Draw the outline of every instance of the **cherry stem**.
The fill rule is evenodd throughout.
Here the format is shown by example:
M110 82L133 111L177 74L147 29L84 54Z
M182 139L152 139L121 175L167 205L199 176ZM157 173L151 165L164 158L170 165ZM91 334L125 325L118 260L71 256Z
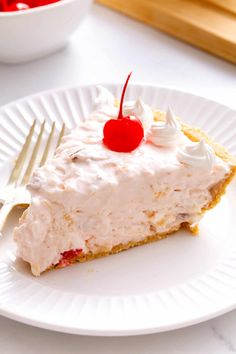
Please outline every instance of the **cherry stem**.
M131 71L127 78L124 86L123 88L120 104L118 118L119 119L123 118L123 103L126 90L130 77L132 73Z

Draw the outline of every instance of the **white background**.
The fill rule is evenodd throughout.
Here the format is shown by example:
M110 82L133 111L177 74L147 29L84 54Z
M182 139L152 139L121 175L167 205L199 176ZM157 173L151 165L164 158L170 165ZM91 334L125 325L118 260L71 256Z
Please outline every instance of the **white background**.
M17 98L43 90L63 86L92 83L123 81L129 71L133 71L133 81L146 82L175 87L214 99L236 108L236 66L214 57L150 28L95 4L92 11L72 38L70 44L66 49L46 58L33 62L14 66L0 65L0 105L4 104ZM126 354L186 353L217 354L236 353L236 310L216 319L184 329L165 333L145 336L121 338L93 338L56 333L31 327L0 317L0 354L23 354L40 353L61 354L88 353L104 354L119 353Z

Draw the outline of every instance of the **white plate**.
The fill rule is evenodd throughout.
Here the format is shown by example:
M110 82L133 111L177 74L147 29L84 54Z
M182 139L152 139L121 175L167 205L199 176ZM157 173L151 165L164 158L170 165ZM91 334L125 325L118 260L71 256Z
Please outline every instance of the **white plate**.
M0 243L0 313L13 319L37 326L59 331L82 334L97 335L126 335L158 332L182 327L212 318L236 307L236 189L234 183L229 188L227 194L213 211L208 212L200 225L200 233L198 237L192 237L183 230L165 240L133 249L117 255L70 267L57 271L47 272L37 279L31 275L27 266L15 258L15 249L11 236L12 228L17 219L11 220ZM0 109L0 158L2 183L9 170L9 163L19 150L26 134L33 119L55 121L59 124L64 120L69 127L75 126L77 121L91 111L93 98L95 94L95 87L87 86L48 92L29 97L6 106ZM219 142L229 149L231 153L236 154L236 112L224 106L200 97L170 89L144 85L130 85L128 91L128 98L136 98L140 96L151 105L164 110L171 105L175 113L181 116L185 122L201 127ZM121 85L106 85L119 97Z

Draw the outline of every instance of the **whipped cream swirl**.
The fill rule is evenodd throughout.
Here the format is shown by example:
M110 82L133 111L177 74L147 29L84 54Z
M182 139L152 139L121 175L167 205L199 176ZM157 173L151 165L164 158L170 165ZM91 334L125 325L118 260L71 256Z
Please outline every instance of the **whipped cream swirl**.
M146 104L145 104L141 98L139 98L135 101L127 101L124 103L123 110L123 114L137 117L142 123L143 127L146 132L149 131L152 125L153 121L153 112L151 108Z
M211 171L212 168L215 162L215 154L211 147L210 146L206 144L204 140L202 140L198 143L193 143L189 145L185 145L177 150L177 157L180 162L188 165L209 171Z
M154 122L148 135L148 140L152 143L157 146L162 146L167 147L175 145L178 140L179 140L181 132L180 128L180 124L175 117L172 111L169 106L166 115L166 121L164 122Z
M94 111L90 114L89 119L94 119L101 122L104 122L111 118L117 118L119 109L120 108L115 106L115 98L113 94L105 88L101 86L97 86L97 96L94 101ZM134 116L138 118L141 122L146 133L150 129L153 122L153 114L152 109L139 98L138 100L134 101L128 101L124 102L123 108L123 112L124 116Z
M95 119L101 122L104 122L111 118L117 117L118 113L118 109L115 105L115 98L113 94L108 90L102 86L98 85L97 88L97 95L95 99L94 100L94 111L90 114L89 119Z
M97 95L95 99L94 100L94 108L97 109L108 106L109 107L114 107L115 103L115 99L113 94L105 88L102 86L98 85L97 88Z

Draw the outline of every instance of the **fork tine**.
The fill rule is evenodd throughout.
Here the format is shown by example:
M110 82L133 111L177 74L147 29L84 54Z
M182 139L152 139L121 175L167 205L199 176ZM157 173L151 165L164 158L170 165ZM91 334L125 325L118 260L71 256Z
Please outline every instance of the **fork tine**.
M65 123L63 123L62 126L59 137L57 142L56 149L60 144L60 143L65 132Z
M43 155L42 157L39 165L40 167L44 165L47 160L49 153L50 147L52 140L55 128L55 122L53 122L50 134L48 138L46 146L44 150Z
M36 120L35 119L32 125L26 138L26 140L19 154L14 167L8 181L8 184L12 184L16 182L19 177L21 170L21 168L24 162L27 155L28 150L31 142L31 139L33 135L36 122Z
M64 136L65 130L65 123L63 123L61 127L60 133L59 135L55 149L53 151L49 151L49 148L48 151L46 161L44 163L48 160L48 158L53 156L54 155L57 148L59 146L63 136ZM55 125L55 122L54 123ZM41 167L41 164L40 165Z
M21 185L23 185L27 184L31 176L32 172L38 152L42 138L43 133L45 124L45 119L41 126L40 132L36 141L35 147L34 148L27 168L22 179Z

